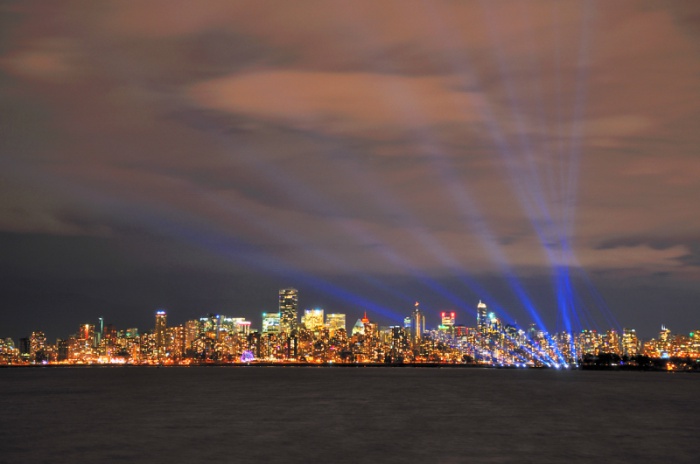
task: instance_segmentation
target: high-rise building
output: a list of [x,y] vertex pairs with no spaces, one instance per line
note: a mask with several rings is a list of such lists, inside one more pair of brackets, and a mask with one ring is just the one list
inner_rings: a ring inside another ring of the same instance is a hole
[[326,325],[328,326],[330,335],[333,336],[337,331],[341,329],[346,330],[346,314],[332,313],[334,314],[326,314]]
[[304,327],[309,330],[314,331],[320,330],[323,326],[324,320],[324,310],[319,308],[319,309],[304,310],[303,323]]
[[80,341],[82,345],[87,346],[93,346],[95,339],[95,326],[92,324],[80,324],[76,338]]
[[288,288],[279,290],[279,330],[288,334],[297,329],[298,311],[298,291],[293,288]]
[[95,335],[95,346],[99,346],[101,341],[104,337],[105,326],[105,322],[104,318],[100,317],[99,319],[98,317],[98,323],[97,327],[98,329],[97,333]]
[[622,348],[623,356],[627,356],[631,357],[639,355],[639,341],[635,329],[623,328],[622,344]]
[[262,333],[276,333],[280,332],[280,325],[281,317],[280,313],[262,313]]
[[601,337],[596,330],[583,329],[576,337],[575,345],[578,356],[583,356],[587,354],[594,355],[598,355],[601,347]]
[[28,337],[24,337],[19,339],[19,352],[27,359],[29,358],[31,351],[31,347],[30,338]]
[[425,317],[420,309],[418,301],[416,302],[414,308],[411,318],[411,339],[413,343],[418,343],[422,337],[425,330]]
[[37,361],[41,361],[45,359],[46,342],[46,338],[43,332],[37,331],[39,332],[32,332],[30,339],[30,355],[32,360]]
[[155,328],[154,332],[155,338],[155,347],[157,354],[161,355],[165,353],[166,345],[166,339],[167,315],[165,310],[159,310],[156,312],[155,323]]
[[358,319],[354,325],[351,332],[351,335],[364,335],[365,331],[365,324],[362,319]]
[[441,312],[441,318],[442,326],[447,327],[454,327],[456,317],[455,312]]
[[200,321],[196,320],[188,320],[185,324],[185,350],[192,349],[194,342],[199,339],[202,331]]
[[222,325],[229,333],[236,334],[242,334],[247,336],[250,332],[251,322],[246,320],[241,317],[226,317]]
[[486,304],[479,300],[477,307],[477,328],[480,333],[484,333],[488,332],[490,322],[488,314],[488,309]]

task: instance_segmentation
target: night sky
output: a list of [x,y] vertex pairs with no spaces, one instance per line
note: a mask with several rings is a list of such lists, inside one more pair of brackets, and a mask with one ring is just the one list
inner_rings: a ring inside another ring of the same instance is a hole
[[248,317],[259,329],[261,311],[276,311],[279,288],[299,288],[300,307],[347,313],[349,326],[364,312],[381,324],[398,324],[419,300],[433,328],[441,310],[456,310],[458,323],[475,326],[475,307],[480,298],[506,320],[524,326],[537,319],[550,332],[567,328],[636,328],[643,337],[655,336],[663,323],[676,333],[700,329],[700,5],[695,1],[653,2],[476,2],[351,1],[347,2],[199,2],[167,1],[0,2],[0,336],[18,338],[41,329],[51,338],[66,336],[101,316],[118,327],[152,328],[156,308],[166,308],[172,325],[210,313]]

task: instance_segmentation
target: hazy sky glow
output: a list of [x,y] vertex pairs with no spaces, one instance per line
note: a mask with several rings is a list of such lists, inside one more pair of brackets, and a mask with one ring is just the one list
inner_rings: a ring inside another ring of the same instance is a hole
[[479,298],[521,326],[538,319],[551,331],[582,325],[601,329],[631,326],[651,337],[662,323],[675,331],[700,330],[700,6],[695,2],[582,2],[566,1],[518,2],[306,2],[170,1],[3,2],[0,6],[0,206],[0,336],[25,336],[32,328],[62,337],[100,316],[120,326],[151,327],[156,307],[168,308],[173,323],[211,312],[250,318],[259,328],[261,311],[275,310],[277,288],[298,287],[302,309],[317,306],[355,318],[365,310],[382,324],[398,323],[418,299],[428,311],[428,326],[436,325],[438,310],[456,309],[459,323],[471,324]]

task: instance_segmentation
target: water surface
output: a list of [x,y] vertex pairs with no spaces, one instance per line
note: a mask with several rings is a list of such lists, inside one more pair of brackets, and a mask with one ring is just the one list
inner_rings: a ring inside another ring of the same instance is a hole
[[221,462],[348,463],[363,462],[396,463],[555,463],[700,462],[700,376],[692,374],[532,370],[394,368],[230,368],[46,368],[0,369],[0,463],[71,463],[75,462],[184,463]]

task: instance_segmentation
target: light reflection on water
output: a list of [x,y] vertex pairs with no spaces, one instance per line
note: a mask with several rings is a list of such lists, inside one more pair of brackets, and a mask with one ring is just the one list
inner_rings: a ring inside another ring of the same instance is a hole
[[548,463],[571,462],[699,462],[700,442],[697,438],[700,408],[700,376],[693,374],[526,370],[395,368],[124,368],[45,368],[0,369],[0,463],[112,462],[190,463],[205,462],[387,462],[391,463],[526,462]]

